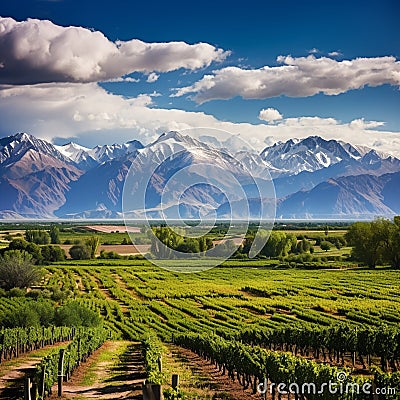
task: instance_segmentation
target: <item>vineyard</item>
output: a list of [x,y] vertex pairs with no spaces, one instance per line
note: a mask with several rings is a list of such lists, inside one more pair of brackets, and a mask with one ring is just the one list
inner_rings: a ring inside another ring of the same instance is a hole
[[[304,361],[307,368],[324,367],[324,373],[335,374],[339,368],[345,368],[353,379],[385,380],[396,387],[399,385],[397,372],[400,368],[400,293],[399,288],[400,272],[390,270],[325,270],[311,271],[262,269],[259,264],[252,268],[219,268],[196,274],[182,274],[170,272],[136,261],[93,261],[67,262],[48,268],[47,285],[60,285],[61,289],[70,291],[79,302],[101,314],[108,329],[115,334],[130,340],[140,340],[152,331],[166,343],[174,342],[198,351],[200,347],[191,343],[189,333],[198,335],[204,346],[204,333],[213,334],[213,341],[229,344],[229,348],[238,346],[255,360],[261,349],[270,357],[275,357],[276,368],[285,360],[297,370]],[[243,371],[239,369],[239,380],[249,390],[254,390],[254,378],[243,376]],[[267,372],[262,370],[253,375],[261,379]],[[235,365],[229,374],[238,373]],[[202,350],[202,356],[213,358]],[[289,379],[299,379],[296,374]]]
[[[261,260],[226,266],[200,273],[184,274],[163,270],[142,260],[89,260],[85,261],[66,261],[48,266],[41,287],[35,291],[57,290],[62,294],[60,304],[73,301],[101,315],[103,328],[76,328],[60,327],[4,329],[0,333],[1,359],[6,360],[50,344],[63,343],[64,355],[63,376],[68,377],[94,351],[108,338],[127,340],[131,342],[142,341],[144,368],[151,383],[166,383],[166,376],[160,370],[158,359],[163,352],[167,352],[171,343],[193,351],[223,374],[238,382],[249,396],[258,391],[257,386],[264,381],[302,384],[310,381],[316,384],[333,379],[341,371],[346,371],[347,384],[369,383],[397,389],[397,394],[386,395],[381,399],[399,399],[400,389],[400,303],[400,272],[388,269],[306,270],[264,268]],[[30,376],[41,397],[48,394],[57,382],[60,354],[60,348],[56,347],[42,358]],[[0,318],[10,309],[38,303],[30,296],[0,297]],[[362,399],[370,397],[333,397],[327,392],[326,397],[309,394],[303,398],[310,399],[353,398]],[[183,398],[170,388],[165,398]],[[278,398],[279,393],[273,391],[270,396]]]

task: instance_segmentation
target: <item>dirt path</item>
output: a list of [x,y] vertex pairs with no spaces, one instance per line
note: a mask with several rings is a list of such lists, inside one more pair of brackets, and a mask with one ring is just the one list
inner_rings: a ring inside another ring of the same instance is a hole
[[[199,388],[203,391],[203,395],[202,400],[208,399],[245,400],[260,400],[262,395],[258,394],[253,395],[251,389],[243,390],[242,386],[236,381],[233,382],[227,375],[222,375],[215,366],[191,351],[177,346],[168,346],[174,359],[177,359],[190,368],[197,381],[191,384]],[[191,391],[190,384],[188,385],[183,381],[181,384],[182,390],[187,390]],[[196,399],[200,399],[200,397],[195,397]]]
[[7,361],[3,361],[0,366],[0,399],[7,399],[9,400],[19,398],[23,393],[23,383],[25,375],[34,369],[36,365],[40,363],[43,358],[56,348],[62,348],[67,346],[69,342],[64,342],[46,346],[41,349],[26,353],[21,355],[17,358]]
[[[141,385],[145,378],[143,370],[143,363],[140,344],[131,342],[118,341],[107,342],[75,371],[69,382],[64,383],[63,390],[63,399],[111,399],[142,400],[142,394]],[[54,395],[49,398],[52,400],[59,399]],[[57,387],[54,387],[53,393],[57,393]]]

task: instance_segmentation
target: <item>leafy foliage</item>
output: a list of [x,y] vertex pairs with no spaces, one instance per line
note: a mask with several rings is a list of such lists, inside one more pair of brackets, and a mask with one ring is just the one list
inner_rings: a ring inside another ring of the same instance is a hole
[[33,257],[27,251],[14,250],[10,250],[5,252],[3,256],[0,259],[0,287],[6,290],[9,290],[13,288],[27,288],[38,282],[41,277],[41,271],[33,265]]
[[101,325],[101,319],[97,313],[74,301],[66,304],[56,309],[55,318],[55,324],[59,326],[83,326],[92,327]]
[[162,360],[163,350],[162,344],[158,338],[154,335],[147,335],[142,341],[142,346],[146,372],[147,376],[147,382],[151,384],[160,384],[164,383],[164,377],[160,368]]
[[91,251],[85,244],[81,243],[73,246],[69,249],[69,253],[72,259],[77,260],[81,260],[90,259],[91,257]]
[[49,234],[47,231],[40,229],[35,230],[29,229],[27,229],[25,233],[25,239],[29,242],[31,242],[37,244],[50,244],[51,239]]
[[388,264],[396,268],[400,268],[400,225],[396,216],[393,223],[388,220],[380,219],[370,222],[357,222],[350,227],[346,236],[347,241],[353,246],[352,255],[354,259],[360,261],[371,268],[375,268],[378,263]]
[[58,226],[53,224],[54,225],[51,225],[49,233],[50,234],[51,244],[57,244],[61,243],[60,238],[60,232]]

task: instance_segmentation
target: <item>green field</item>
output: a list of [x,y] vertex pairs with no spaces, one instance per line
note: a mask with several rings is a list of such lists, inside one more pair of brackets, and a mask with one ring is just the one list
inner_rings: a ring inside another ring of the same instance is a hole
[[163,338],[170,339],[172,334],[185,331],[198,332],[223,330],[227,332],[234,333],[248,327],[275,328],[284,326],[299,327],[310,324],[327,326],[343,322],[356,326],[367,324],[371,326],[400,324],[400,272],[386,269],[318,270],[313,271],[290,269],[285,270],[260,268],[260,261],[246,263],[246,268],[216,268],[202,273],[186,274],[172,273],[140,261],[82,261],[78,262],[68,262],[48,268],[47,285],[57,285],[91,308],[99,311],[105,318],[106,323],[116,329],[121,329],[125,337],[136,339],[149,330],[154,330]]
[[[354,384],[358,379],[392,387],[400,383],[400,342],[400,270],[387,267],[365,268],[350,259],[351,247],[332,247],[326,252],[316,243],[332,237],[344,237],[346,230],[340,229],[327,233],[321,229],[291,230],[297,237],[298,244],[305,238],[314,246],[313,254],[307,253],[309,260],[304,262],[295,254],[286,257],[232,258],[215,268],[200,272],[186,272],[200,270],[205,261],[200,258],[188,260],[169,260],[166,267],[175,267],[174,272],[160,268],[143,258],[67,260],[40,266],[44,274],[41,282],[27,291],[22,289],[0,290],[0,317],[3,327],[25,326],[20,330],[2,330],[3,339],[0,344],[11,353],[21,345],[18,339],[25,336],[28,347],[35,343],[34,334],[41,334],[40,322],[32,318],[32,311],[41,303],[42,310],[56,309],[53,317],[49,314],[47,325],[60,324],[56,318],[59,310],[68,310],[68,306],[81,307],[97,319],[95,331],[96,345],[89,348],[92,353],[107,339],[134,342],[148,340],[148,354],[145,358],[146,371],[155,382],[165,383],[165,377],[158,374],[157,360],[163,350],[169,365],[165,368],[169,372],[179,364],[170,349],[184,348],[197,352],[200,357],[209,357],[231,377],[236,373],[245,388],[260,382],[265,374],[276,372],[272,377],[277,382],[303,379],[304,374],[312,373],[312,382],[335,377],[340,368],[345,368]],[[68,227],[60,231],[61,242],[73,242],[97,235],[102,243],[114,243],[116,253],[123,239],[129,236],[125,233],[92,233],[81,227]],[[50,386],[57,378],[56,366],[59,355],[56,350],[37,367],[37,378],[46,364],[53,372],[46,385]],[[79,363],[82,355],[78,349],[85,332],[71,337],[70,353],[74,355],[73,363]],[[10,230],[0,236],[5,245],[21,231]],[[85,319],[74,326],[73,316],[66,311],[66,327],[84,325]],[[189,371],[192,365],[183,365],[179,371]],[[178,271],[177,264],[182,266],[184,273]],[[106,330],[99,327],[99,319]],[[400,399],[397,395],[386,399]]]

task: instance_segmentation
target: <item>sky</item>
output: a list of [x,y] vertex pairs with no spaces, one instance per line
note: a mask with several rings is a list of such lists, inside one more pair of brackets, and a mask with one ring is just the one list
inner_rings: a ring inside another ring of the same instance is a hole
[[315,135],[368,146],[400,157],[400,25],[398,19],[400,4],[397,0],[275,1],[249,1],[238,3],[230,1],[151,1],[143,2],[116,0],[108,2],[65,0],[3,0],[0,7],[0,137],[23,131],[59,144],[73,141],[89,147],[137,139],[147,144],[165,131],[178,130],[193,136],[215,135],[221,142],[234,134],[258,151],[278,141]]

